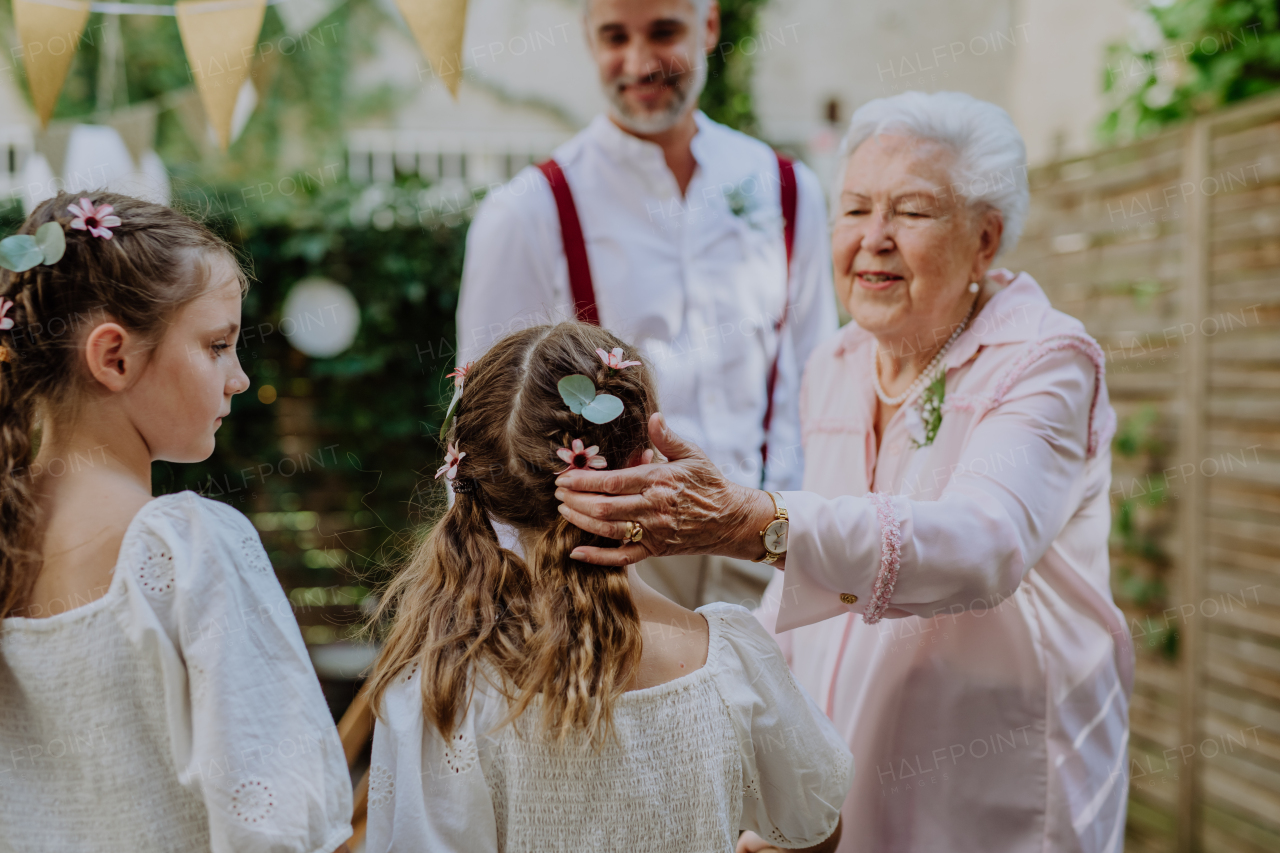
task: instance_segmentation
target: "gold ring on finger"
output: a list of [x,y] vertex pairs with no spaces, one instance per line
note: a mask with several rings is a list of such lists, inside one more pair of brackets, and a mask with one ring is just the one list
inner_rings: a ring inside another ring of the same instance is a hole
[[639,542],[643,538],[644,531],[641,525],[631,521],[627,521],[623,541],[634,544]]

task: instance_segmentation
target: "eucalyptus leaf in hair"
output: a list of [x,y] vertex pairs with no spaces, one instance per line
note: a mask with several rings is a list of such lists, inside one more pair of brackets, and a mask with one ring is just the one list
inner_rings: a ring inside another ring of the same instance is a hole
[[23,272],[32,268],[43,261],[44,255],[32,236],[28,235],[15,235],[0,241],[0,266],[15,272]]
[[621,399],[609,394],[599,394],[592,380],[585,375],[575,374],[560,379],[557,387],[562,398],[572,413],[580,415],[592,423],[601,424],[608,423],[622,414],[624,407]]
[[0,266],[15,272],[24,272],[40,264],[50,265],[61,259],[65,251],[65,236],[62,226],[56,222],[48,222],[38,228],[35,235],[14,235],[0,241]]
[[64,256],[66,246],[65,233],[60,223],[54,221],[43,224],[35,232],[35,243],[43,254],[43,264],[48,265],[54,264]]
[[456,388],[443,420],[440,432],[440,440],[444,441],[452,421],[463,390],[460,386]]
[[615,396],[607,394],[598,394],[591,403],[583,408],[580,414],[589,421],[598,424],[604,424],[614,420],[622,414],[624,406],[621,400]]

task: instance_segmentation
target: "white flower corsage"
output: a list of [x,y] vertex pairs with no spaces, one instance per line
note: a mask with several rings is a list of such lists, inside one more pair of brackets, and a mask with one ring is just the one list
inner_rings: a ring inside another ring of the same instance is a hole
[[942,407],[945,396],[945,370],[924,390],[915,406],[908,409],[905,414],[905,425],[915,448],[931,445],[935,440],[943,418]]

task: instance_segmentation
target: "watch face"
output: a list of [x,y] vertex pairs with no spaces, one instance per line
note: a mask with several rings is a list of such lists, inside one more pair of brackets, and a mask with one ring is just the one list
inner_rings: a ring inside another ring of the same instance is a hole
[[775,519],[765,528],[763,539],[764,546],[770,552],[779,554],[787,552],[787,539],[789,526],[787,520],[781,519]]

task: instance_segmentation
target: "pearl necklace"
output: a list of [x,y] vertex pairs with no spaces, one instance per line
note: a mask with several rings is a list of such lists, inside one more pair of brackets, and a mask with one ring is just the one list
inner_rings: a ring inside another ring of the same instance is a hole
[[955,341],[967,326],[974,312],[977,301],[976,297],[965,318],[903,394],[891,398],[884,390],[879,378],[879,343],[873,343],[872,353],[873,357],[872,374],[876,394],[880,402],[887,406],[899,406],[937,378],[933,374]]

